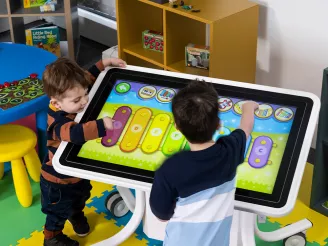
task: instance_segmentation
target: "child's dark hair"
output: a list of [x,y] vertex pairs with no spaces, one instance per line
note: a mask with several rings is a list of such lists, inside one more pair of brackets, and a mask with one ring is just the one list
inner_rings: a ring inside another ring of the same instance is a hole
[[59,58],[54,62],[47,66],[43,74],[43,78],[44,92],[50,97],[62,98],[67,90],[71,89],[77,86],[80,86],[86,89],[91,85],[90,75],[87,74],[78,64],[71,60],[67,58]]
[[218,113],[218,94],[212,85],[203,81],[192,81],[184,88],[179,91],[172,101],[172,109],[175,122],[177,127],[187,139],[190,143],[204,143],[210,141],[219,124]]

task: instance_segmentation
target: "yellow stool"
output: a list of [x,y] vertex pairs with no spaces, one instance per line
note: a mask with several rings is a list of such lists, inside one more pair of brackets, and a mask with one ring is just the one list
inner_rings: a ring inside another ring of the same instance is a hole
[[[19,201],[23,207],[29,207],[32,203],[32,191],[29,179],[26,170],[27,169],[31,178],[36,182],[40,182],[40,176],[41,164],[37,154],[34,148],[37,142],[36,134],[28,128],[21,126],[9,124],[11,125],[0,125],[0,180],[3,176],[4,172],[4,162],[11,162],[12,173],[16,194]],[[26,166],[26,168],[22,159],[24,159]]]

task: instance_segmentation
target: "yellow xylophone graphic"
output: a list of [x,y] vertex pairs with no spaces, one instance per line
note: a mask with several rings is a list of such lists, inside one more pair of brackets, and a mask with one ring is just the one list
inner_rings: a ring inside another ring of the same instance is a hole
[[[151,154],[159,150],[166,156],[172,155],[180,150],[184,147],[186,140],[184,136],[175,127],[170,115],[165,113],[161,113],[153,116],[151,109],[144,107],[139,109],[133,114],[132,109],[127,106],[120,106],[115,112],[113,117],[114,123],[113,122],[114,130],[106,130],[106,136],[102,138],[101,142],[103,146],[108,147],[119,145],[122,152],[132,152],[137,148],[141,148],[142,151],[147,154]],[[118,141],[123,133],[124,132],[124,135],[121,142]],[[127,123],[130,119],[130,124]]]

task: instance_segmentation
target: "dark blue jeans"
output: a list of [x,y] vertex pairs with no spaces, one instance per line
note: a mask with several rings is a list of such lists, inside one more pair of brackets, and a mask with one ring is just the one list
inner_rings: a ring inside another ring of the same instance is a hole
[[84,215],[83,210],[85,206],[85,202],[90,198],[90,192],[92,188],[90,181],[86,180],[82,180],[75,184],[70,184],[66,185],[53,183],[46,180],[41,176],[40,187],[41,185],[41,200],[42,212],[47,215],[46,220],[45,229],[48,231],[61,231],[64,227],[64,225],[67,219],[71,219],[73,220],[78,219]]

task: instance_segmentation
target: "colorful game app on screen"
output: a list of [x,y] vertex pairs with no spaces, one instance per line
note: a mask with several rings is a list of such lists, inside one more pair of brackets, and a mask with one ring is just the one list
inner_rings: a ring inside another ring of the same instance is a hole
[[[106,116],[112,117],[114,121],[114,130],[108,131],[105,137],[85,143],[78,154],[79,157],[90,159],[147,170],[154,171],[161,165],[166,158],[180,151],[188,151],[189,147],[185,137],[175,128],[171,108],[171,101],[178,91],[174,88],[168,88],[145,84],[140,82],[117,80],[98,117],[102,118]],[[272,194],[295,114],[297,108],[280,105],[275,105],[259,102],[259,109],[255,111],[255,122],[253,131],[247,142],[244,163],[239,166],[237,174],[237,187],[264,193]],[[213,140],[217,140],[222,137],[228,135],[239,126],[242,112],[242,104],[246,101],[241,98],[218,97],[218,115],[220,119],[220,127],[213,136]]]

